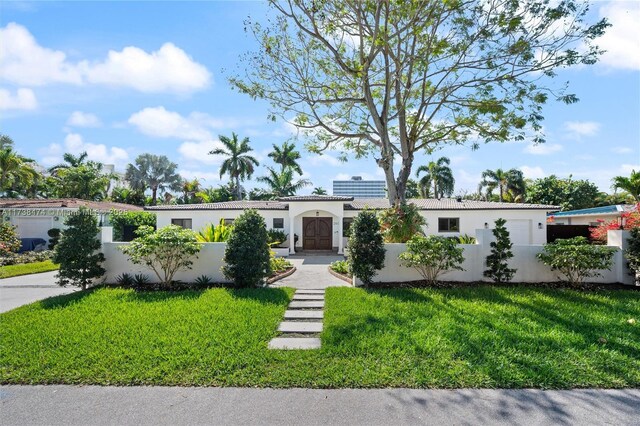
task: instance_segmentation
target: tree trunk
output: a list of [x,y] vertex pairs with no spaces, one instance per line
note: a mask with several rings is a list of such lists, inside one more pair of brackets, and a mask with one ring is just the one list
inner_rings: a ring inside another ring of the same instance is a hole
[[[383,169],[387,186],[388,198],[390,206],[395,205],[399,203],[398,199],[400,195],[397,189],[395,178],[393,170],[393,156],[391,153],[385,152],[383,147],[383,152],[381,158],[376,160],[377,164]],[[402,198],[404,199],[404,195]]]
[[156,205],[157,203],[157,187],[152,187],[152,205]]
[[236,198],[238,201],[242,200],[241,188],[240,187],[240,181],[239,176],[236,176]]

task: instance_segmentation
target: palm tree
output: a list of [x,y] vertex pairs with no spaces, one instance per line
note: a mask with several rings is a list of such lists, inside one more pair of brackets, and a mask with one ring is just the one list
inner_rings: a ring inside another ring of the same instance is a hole
[[269,176],[258,177],[258,181],[263,182],[267,184],[271,193],[274,198],[280,197],[293,196],[296,192],[304,187],[312,185],[310,181],[306,179],[301,179],[295,182],[293,180],[293,169],[288,168],[278,173],[275,169],[268,167]]
[[3,150],[7,148],[13,148],[14,144],[14,142],[9,136],[5,135],[0,135],[0,150]]
[[185,179],[182,183],[183,200],[181,201],[185,204],[192,204],[200,202],[200,198],[196,195],[201,192],[202,188],[200,182],[196,177],[190,181]]
[[416,177],[418,177],[422,171],[426,173],[419,182],[419,186],[423,197],[429,198],[430,192],[430,188],[433,187],[433,196],[437,198],[450,197],[454,191],[455,180],[450,167],[449,168],[450,160],[446,157],[441,157],[436,162],[430,161],[427,166],[420,166],[416,171]]
[[181,190],[182,178],[176,172],[177,165],[169,160],[166,156],[159,156],[146,153],[138,156],[135,161],[136,165],[129,164],[126,171],[125,178],[129,183],[132,189],[144,192],[149,188],[152,193],[151,202],[154,206],[157,201],[157,196],[158,190],[163,191],[170,190],[177,191]]
[[88,156],[87,152],[85,151],[76,156],[70,153],[66,153],[63,155],[63,159],[65,162],[49,168],[49,173],[53,175],[57,175],[60,170],[69,169],[69,168],[78,167],[86,163],[86,160]]
[[515,201],[519,197],[521,198],[525,192],[525,186],[523,174],[520,170],[512,169],[505,171],[498,169],[494,171],[487,169],[482,174],[482,180],[479,186],[479,191],[483,188],[487,187],[487,198],[490,198],[494,189],[499,188],[499,201],[504,202],[507,196],[511,200]]
[[233,132],[231,138],[220,135],[219,138],[225,148],[218,148],[209,152],[212,155],[224,155],[228,157],[223,162],[220,169],[220,177],[227,173],[234,182],[236,193],[236,200],[242,200],[242,190],[240,182],[251,177],[259,163],[254,157],[245,154],[253,150],[249,145],[249,138],[245,137],[242,141],[238,141],[238,135]]
[[617,176],[612,179],[613,183],[612,187],[614,190],[621,189],[629,193],[636,201],[640,203],[640,171],[636,172],[636,171],[632,169],[630,177]]
[[32,191],[34,185],[38,182],[40,175],[31,165],[35,160],[26,158],[16,153],[10,146],[0,150],[0,191],[6,196],[16,192],[25,194]]
[[327,190],[321,187],[315,187],[312,192],[313,195],[328,195]]
[[294,143],[289,143],[285,141],[281,148],[273,143],[273,151],[267,155],[276,163],[281,165],[281,171],[283,171],[287,168],[291,168],[299,174],[302,175],[302,170],[297,161],[301,158],[300,152],[297,151]]

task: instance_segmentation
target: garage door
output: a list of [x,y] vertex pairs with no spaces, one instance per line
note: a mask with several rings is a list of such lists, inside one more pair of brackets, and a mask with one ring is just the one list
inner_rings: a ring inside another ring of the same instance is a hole
[[513,220],[507,219],[505,226],[509,232],[511,241],[514,245],[527,245],[531,244],[531,220]]
[[47,232],[47,231],[52,228],[52,218],[24,217],[20,217],[18,218],[14,218],[13,222],[17,227],[18,235],[22,238],[44,238],[47,242],[49,238]]

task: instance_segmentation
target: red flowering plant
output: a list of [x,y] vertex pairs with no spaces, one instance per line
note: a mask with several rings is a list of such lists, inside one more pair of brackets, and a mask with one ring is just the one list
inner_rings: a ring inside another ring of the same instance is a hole
[[640,228],[640,202],[630,211],[621,213],[620,218],[607,221],[601,219],[597,220],[600,224],[600,226],[589,228],[592,242],[598,244],[607,244],[607,234],[608,230],[617,230],[621,229],[628,230]]

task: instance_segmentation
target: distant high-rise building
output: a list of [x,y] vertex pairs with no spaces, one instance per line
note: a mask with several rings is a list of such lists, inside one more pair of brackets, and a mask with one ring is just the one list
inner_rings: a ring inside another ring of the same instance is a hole
[[363,180],[361,176],[354,176],[349,180],[333,180],[333,195],[340,196],[351,196],[355,198],[387,198],[386,187],[386,182],[383,180]]

